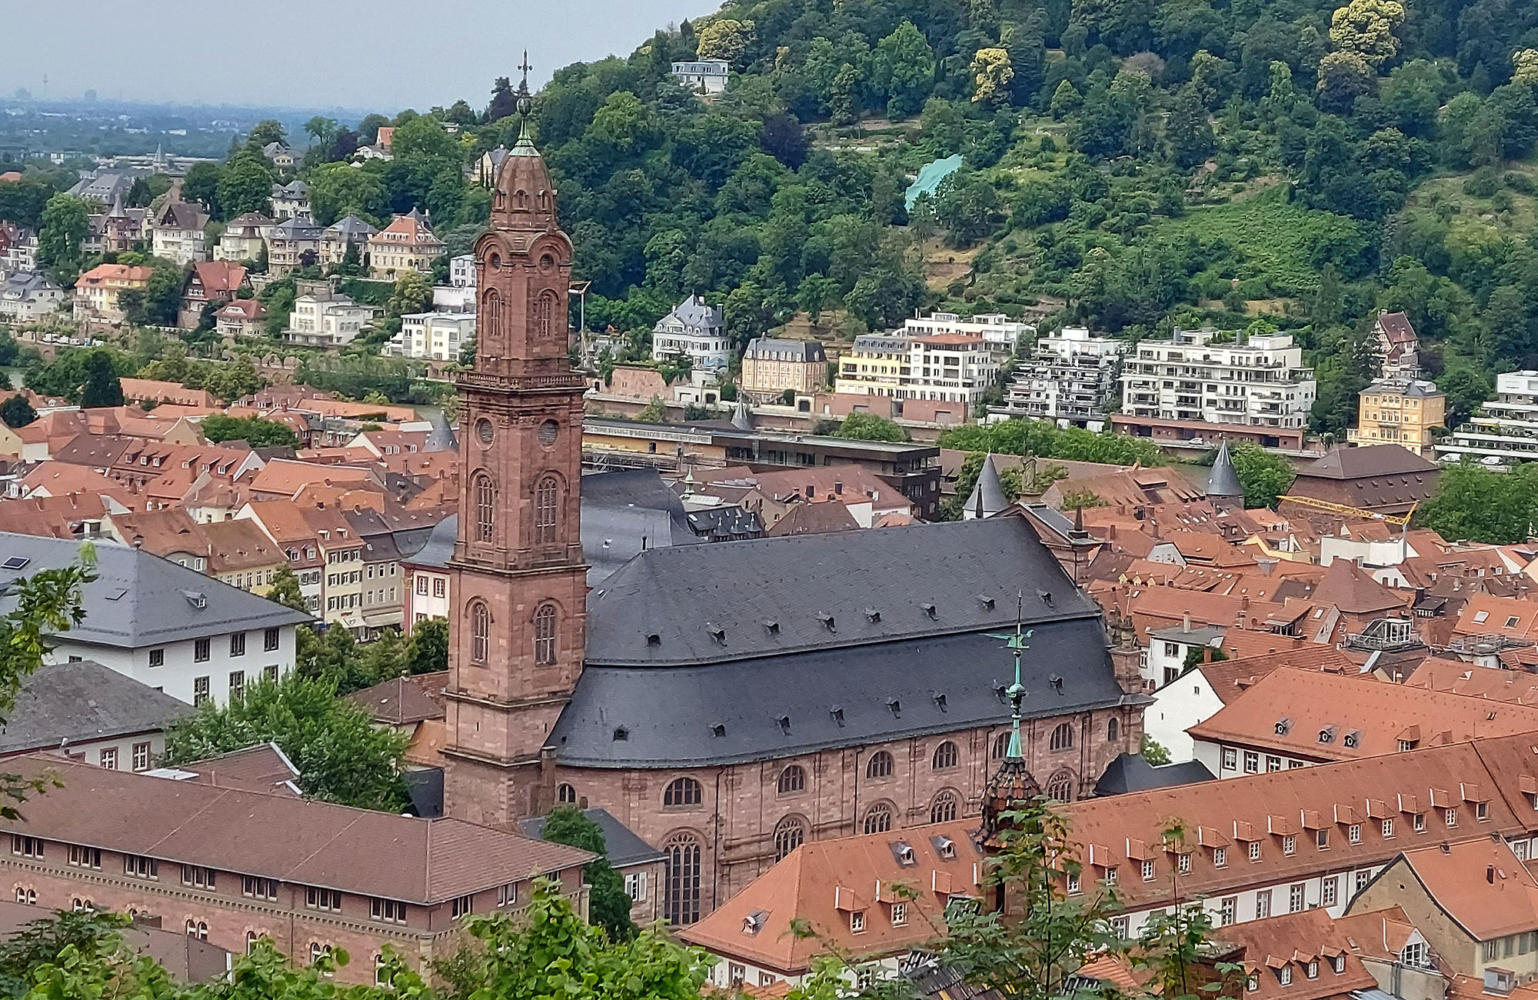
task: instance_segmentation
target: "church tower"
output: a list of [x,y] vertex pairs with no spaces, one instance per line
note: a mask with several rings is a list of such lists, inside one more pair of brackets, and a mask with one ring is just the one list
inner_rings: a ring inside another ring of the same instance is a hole
[[573,690],[584,661],[586,572],[580,538],[580,487],[583,380],[569,362],[567,304],[573,244],[557,225],[554,190],[544,163],[528,134],[529,97],[526,78],[518,96],[523,131],[495,177],[491,227],[474,245],[478,298],[475,364],[459,376],[461,493],[458,536],[450,567],[453,605],[450,632],[445,793],[445,814],[478,823],[505,824],[547,808],[540,791],[541,757],[554,724]]

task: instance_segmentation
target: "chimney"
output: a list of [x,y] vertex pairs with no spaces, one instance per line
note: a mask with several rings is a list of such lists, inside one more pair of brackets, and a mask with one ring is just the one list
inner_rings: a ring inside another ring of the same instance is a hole
[[1191,619],[1189,609],[1183,611],[1182,620],[1182,628],[1183,632],[1188,633],[1191,631]]
[[1495,867],[1492,865],[1487,865],[1486,876],[1487,883],[1493,885],[1495,882]]
[[843,482],[835,480],[834,485],[834,494],[840,497],[843,493]]

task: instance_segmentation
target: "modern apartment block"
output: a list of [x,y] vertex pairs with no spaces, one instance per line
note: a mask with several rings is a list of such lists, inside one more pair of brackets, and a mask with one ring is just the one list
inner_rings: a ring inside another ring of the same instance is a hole
[[1033,325],[1013,320],[1004,314],[980,314],[964,319],[955,313],[937,312],[927,317],[916,317],[905,321],[903,332],[923,336],[942,334],[962,334],[982,337],[994,351],[1009,354],[1015,351],[1022,337],[1036,333]]
[[959,402],[974,406],[996,379],[999,365],[986,341],[980,335],[958,334],[915,335],[907,333],[883,333],[858,336],[850,349],[842,356],[834,390],[839,393],[888,396],[896,399]]
[[1468,422],[1434,447],[1438,459],[1445,462],[1455,462],[1467,457],[1491,466],[1509,466],[1538,458],[1538,371],[1526,370],[1497,374],[1496,398],[1483,404]]
[[1002,405],[990,407],[989,421],[1020,417],[1052,420],[1080,426],[1103,418],[1117,395],[1117,382],[1120,360],[1127,346],[1125,342],[1114,338],[1094,336],[1084,327],[1066,327],[1057,334],[1038,339],[1029,357],[1018,365]]
[[1303,365],[1302,350],[1288,334],[1247,337],[1231,334],[1225,343],[1217,330],[1176,330],[1171,340],[1142,340],[1134,352],[1125,357],[1120,378],[1123,389],[1122,414],[1134,421],[1180,421],[1260,427],[1304,428],[1317,391],[1312,369]]

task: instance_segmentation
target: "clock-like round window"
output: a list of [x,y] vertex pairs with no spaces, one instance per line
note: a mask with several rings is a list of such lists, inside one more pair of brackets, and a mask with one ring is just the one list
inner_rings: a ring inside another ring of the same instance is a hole
[[494,436],[494,429],[491,421],[487,419],[483,418],[476,422],[476,434],[482,444],[488,446],[492,443]]
[[502,261],[501,260],[500,254],[494,252],[490,254],[488,261],[490,267],[494,270],[500,270]]
[[549,254],[543,254],[539,260],[539,266],[540,270],[547,273],[553,269],[554,265],[554,258]]
[[559,428],[557,422],[553,420],[546,420],[539,427],[537,432],[539,443],[544,447],[549,448],[556,442]]

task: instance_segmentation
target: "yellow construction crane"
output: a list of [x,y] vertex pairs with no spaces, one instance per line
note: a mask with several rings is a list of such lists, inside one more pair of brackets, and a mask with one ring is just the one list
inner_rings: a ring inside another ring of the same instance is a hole
[[1345,516],[1352,516],[1378,520],[1395,525],[1407,525],[1412,518],[1416,504],[1412,504],[1411,509],[1402,515],[1390,515],[1326,501],[1306,496],[1282,495],[1278,497],[1278,508],[1282,501],[1289,501],[1324,511]]

